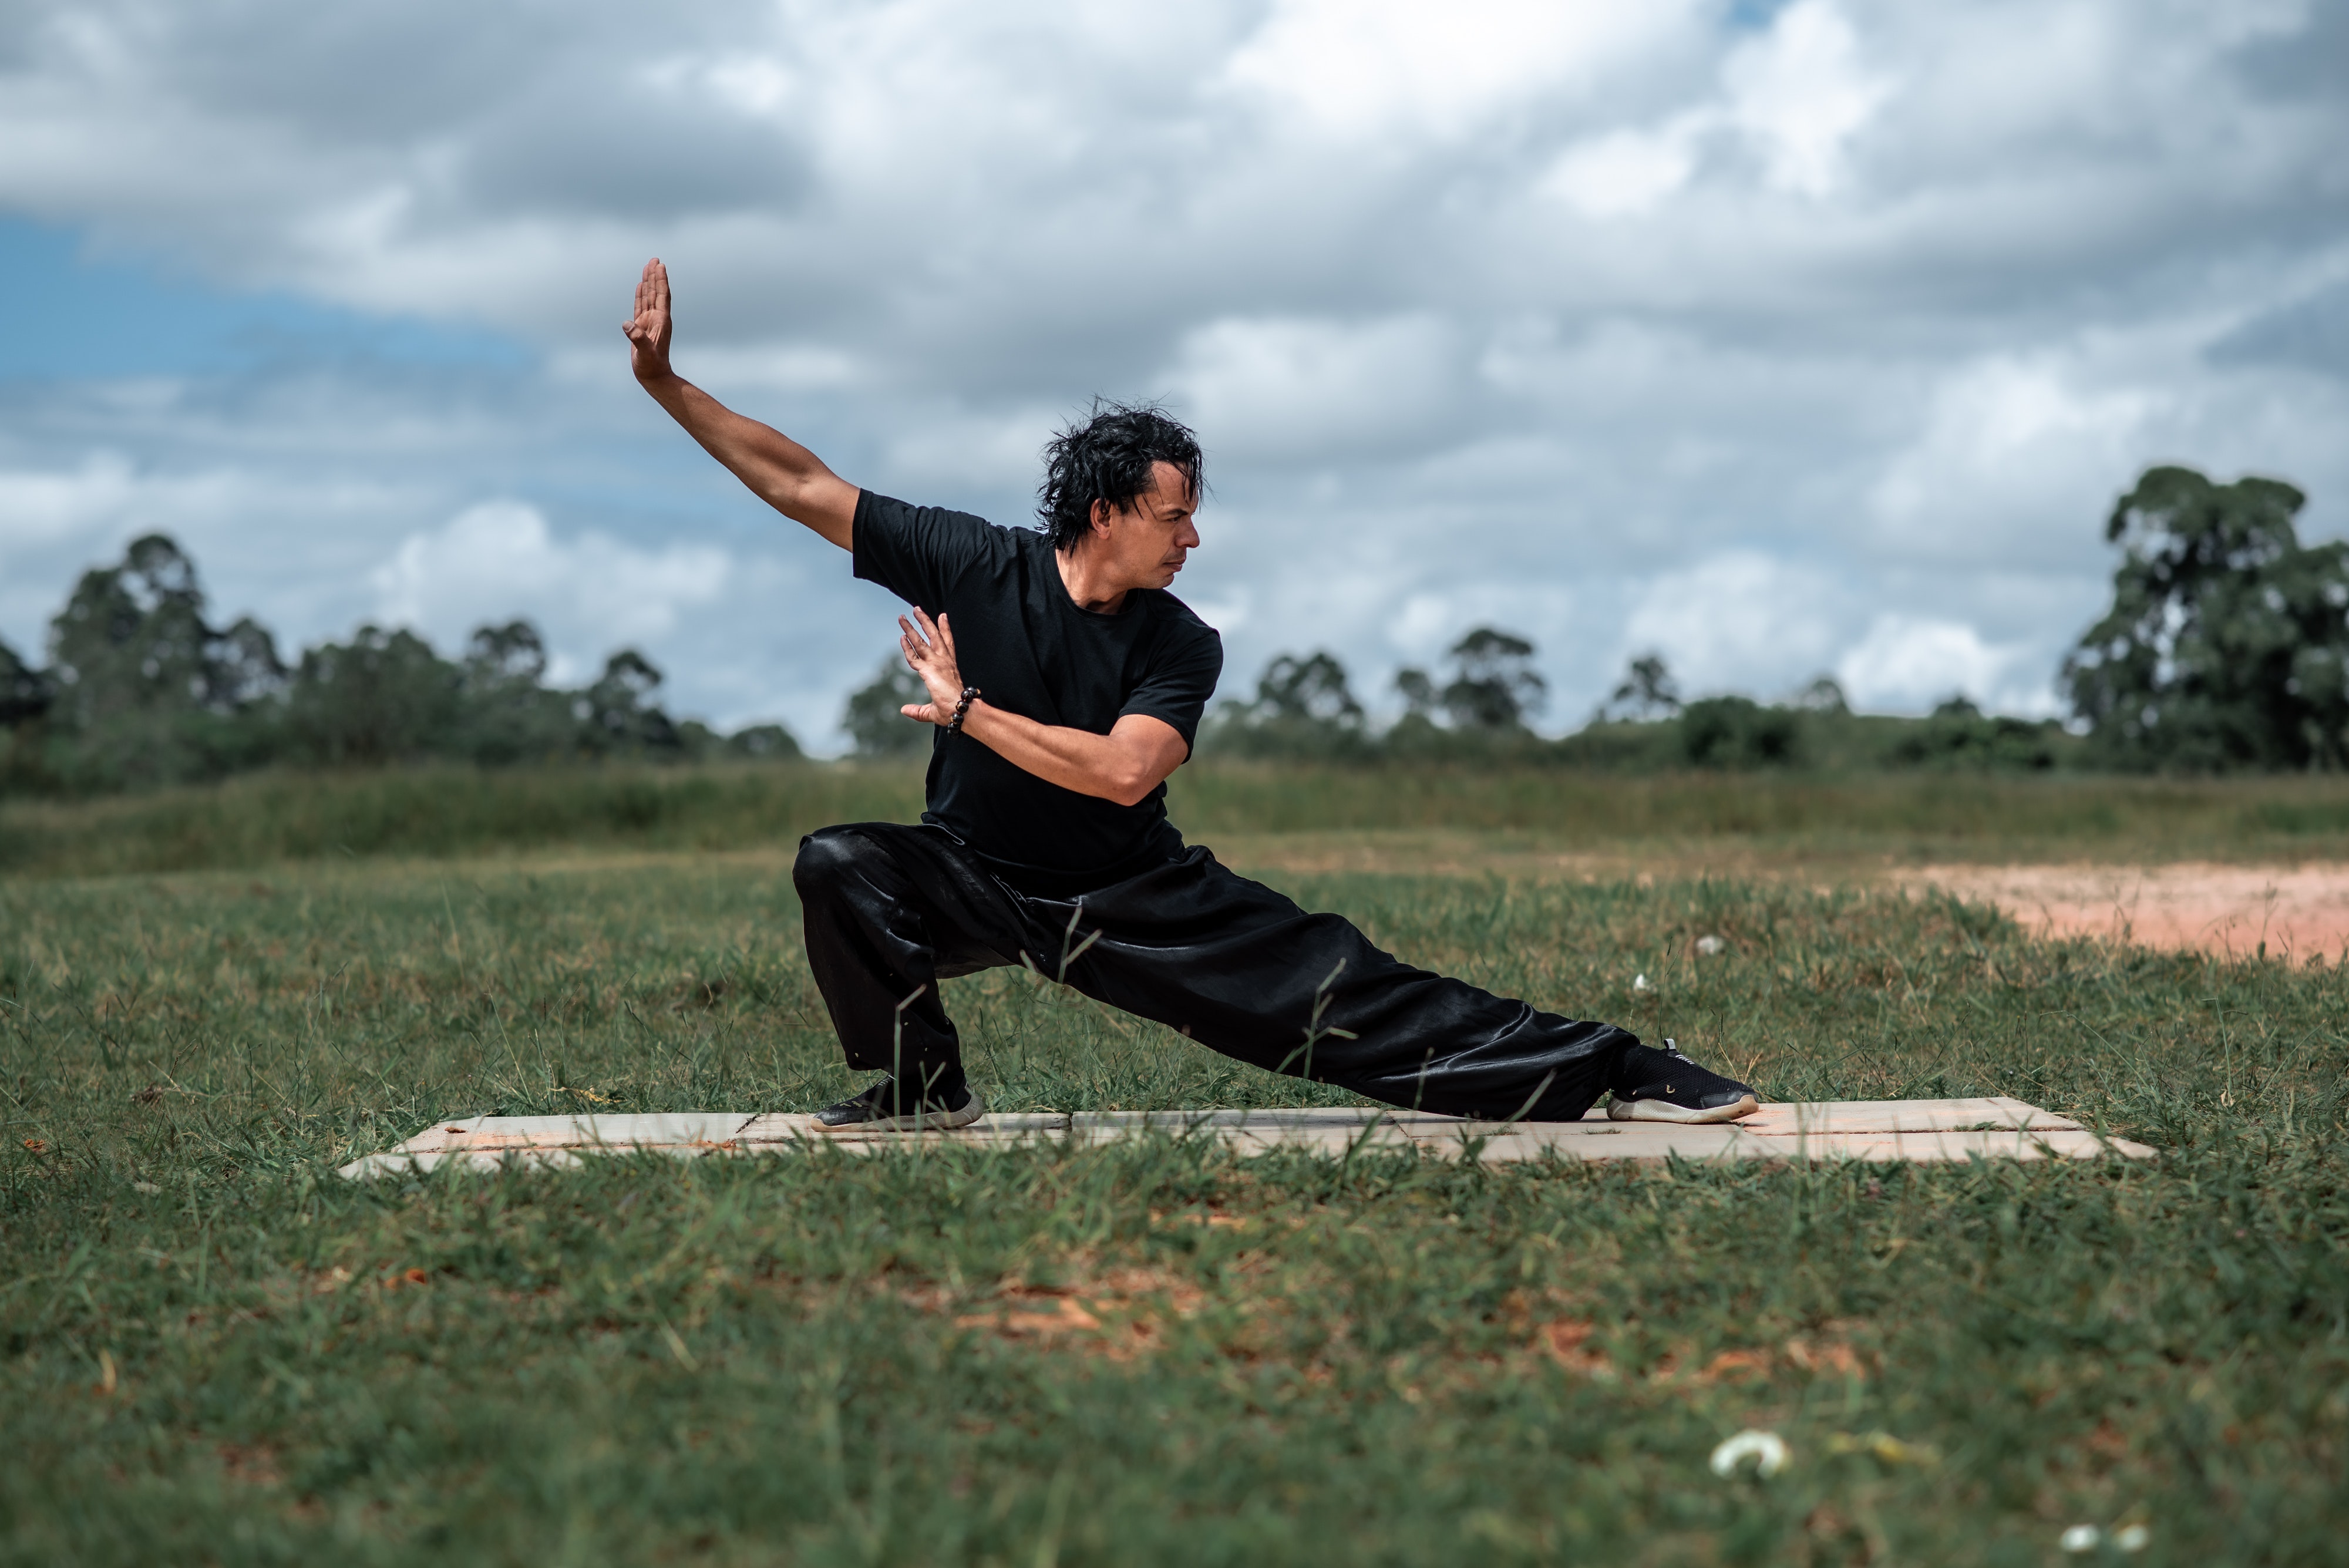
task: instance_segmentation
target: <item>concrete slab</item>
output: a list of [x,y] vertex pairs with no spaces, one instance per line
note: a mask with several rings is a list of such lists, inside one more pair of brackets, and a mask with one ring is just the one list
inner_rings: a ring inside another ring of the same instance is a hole
[[2081,1123],[2006,1096],[1954,1099],[1770,1104],[1736,1126],[1751,1133],[1765,1136],[1813,1133],[1904,1132],[1984,1127],[2038,1127],[2077,1130]]
[[[818,1127],[812,1114],[771,1114],[750,1118],[737,1135],[746,1146],[768,1147],[811,1141],[844,1144],[878,1142],[908,1143],[915,1141],[912,1134],[880,1132],[831,1132]],[[1071,1117],[1065,1112],[990,1114],[968,1127],[920,1135],[921,1141],[978,1145],[1013,1143],[1056,1137],[1066,1132]]]
[[717,1113],[459,1118],[429,1127],[394,1149],[354,1160],[340,1174],[356,1179],[453,1164],[464,1169],[492,1168],[508,1159],[551,1167],[574,1165],[584,1154],[643,1148],[687,1158],[713,1153],[779,1153],[828,1146],[857,1153],[952,1147],[1003,1147],[1041,1142],[1086,1147],[1149,1133],[1213,1137],[1244,1157],[1286,1148],[1340,1157],[1352,1150],[1417,1147],[1439,1158],[1474,1157],[1485,1160],[1842,1160],[1942,1162],[1979,1158],[2153,1158],[2147,1146],[2101,1136],[2072,1119],[2009,1097],[1770,1105],[1741,1123],[1698,1127],[1608,1120],[1602,1109],[1566,1124],[1476,1122],[1375,1107],[1296,1107],[992,1115],[967,1128],[925,1134],[824,1132],[807,1115]]
[[755,1116],[746,1112],[700,1112],[697,1113],[616,1114],[520,1117],[478,1116],[435,1124],[399,1146],[402,1151],[485,1150],[579,1147],[653,1147],[730,1141]]

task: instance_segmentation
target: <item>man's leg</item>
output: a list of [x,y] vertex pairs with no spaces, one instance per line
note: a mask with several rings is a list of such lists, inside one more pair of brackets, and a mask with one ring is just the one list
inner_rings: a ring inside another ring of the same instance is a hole
[[803,909],[806,946],[812,970],[851,1068],[890,1072],[910,1111],[914,1098],[959,1105],[966,1090],[957,1033],[943,1005],[939,980],[1019,961],[1019,914],[999,885],[961,857],[949,836],[935,828],[892,824],[859,824],[823,829],[803,838],[792,875]]
[[1578,1119],[1616,1080],[1627,1054],[1640,1050],[1638,1038],[1610,1024],[1571,1020],[1398,961],[1338,915],[1309,913],[1280,894],[1229,872],[1199,846],[1178,862],[1074,900],[1029,900],[1028,916],[1057,926],[1076,912],[1078,939],[1101,933],[1068,968],[1068,982],[1098,1000],[1175,1028],[1204,1045],[1271,1070],[1330,1083],[1392,1105],[1452,1116],[1556,1121]]

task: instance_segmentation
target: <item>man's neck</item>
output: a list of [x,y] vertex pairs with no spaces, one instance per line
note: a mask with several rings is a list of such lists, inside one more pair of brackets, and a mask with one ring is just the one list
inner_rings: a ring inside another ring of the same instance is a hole
[[1129,589],[1112,576],[1107,564],[1081,543],[1076,547],[1054,552],[1062,584],[1072,601],[1081,608],[1094,613],[1113,614],[1123,607]]

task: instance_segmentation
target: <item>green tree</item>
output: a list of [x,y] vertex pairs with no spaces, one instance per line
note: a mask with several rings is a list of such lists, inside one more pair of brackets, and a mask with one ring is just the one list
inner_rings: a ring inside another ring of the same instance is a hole
[[502,625],[489,624],[474,629],[459,667],[460,733],[442,742],[440,748],[487,765],[563,759],[576,755],[581,748],[573,694],[547,689],[542,682],[549,660],[542,635],[528,619],[516,619]]
[[0,727],[12,729],[42,716],[49,707],[52,695],[49,681],[41,670],[26,664],[5,640],[0,640]]
[[1667,719],[1682,711],[1682,703],[1676,682],[1660,652],[1651,652],[1634,658],[1628,666],[1625,676],[1593,718],[1601,722],[1612,720],[1646,722]]
[[462,673],[413,632],[362,624],[347,644],[325,643],[304,651],[287,694],[286,726],[296,748],[306,760],[328,765],[379,765],[446,752],[462,717]]
[[1765,707],[1742,696],[1723,696],[1690,701],[1678,716],[1677,723],[1683,758],[1692,767],[1734,771],[1792,765],[1801,760],[1799,720],[1793,711],[1775,706]]
[[574,703],[588,748],[596,753],[639,756],[672,757],[682,749],[676,724],[653,699],[664,678],[662,672],[636,649],[624,649],[609,656],[603,675]]
[[2150,469],[2115,506],[2106,536],[2124,547],[2111,608],[2067,657],[2062,673],[2075,711],[2106,760],[2127,765],[2186,771],[2336,768],[2349,756],[2349,545],[2302,545],[2293,522],[2306,497],[2288,483],[2254,477],[2220,486],[2193,470],[2168,466]]
[[1547,699],[1547,682],[1530,665],[1536,646],[1526,639],[1487,626],[1473,629],[1450,649],[1454,678],[1440,690],[1423,670],[1409,668],[1398,671],[1395,683],[1413,717],[1424,722],[1442,721],[1456,731],[1506,733],[1524,731],[1526,718],[1539,711]]
[[157,784],[212,776],[264,759],[271,745],[269,701],[284,687],[285,674],[269,631],[247,617],[221,630],[210,626],[193,561],[167,535],[149,535],[131,543],[120,566],[87,571],[49,629],[51,724],[60,778],[88,788]]
[[1809,712],[1843,715],[1850,712],[1847,697],[1840,682],[1831,675],[1824,673],[1816,677],[1793,699],[1792,707]]
[[872,759],[910,756],[929,747],[931,726],[920,725],[902,716],[901,706],[928,701],[928,691],[898,654],[887,655],[871,682],[849,695],[841,723],[853,738],[856,756]]
[[2066,738],[2056,721],[2033,722],[2011,717],[1984,715],[1971,700],[1960,693],[1938,705],[1928,718],[1901,725],[1883,755],[1890,766],[1946,771],[2022,772],[2047,771],[2056,766]]
[[1203,742],[1214,749],[1245,756],[1321,758],[1360,757],[1371,750],[1366,712],[1352,693],[1343,663],[1325,649],[1301,657],[1285,653],[1275,658],[1260,676],[1253,700],[1224,703],[1203,734]]
[[780,723],[750,724],[725,737],[722,753],[727,756],[759,761],[797,761],[804,756],[803,751],[790,730]]

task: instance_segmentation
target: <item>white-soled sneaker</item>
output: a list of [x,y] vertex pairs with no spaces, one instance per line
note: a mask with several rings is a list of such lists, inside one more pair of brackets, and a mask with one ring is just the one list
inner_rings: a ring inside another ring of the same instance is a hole
[[884,1077],[854,1096],[823,1108],[814,1116],[817,1128],[827,1133],[859,1133],[874,1131],[939,1131],[963,1127],[978,1121],[986,1113],[983,1099],[974,1086],[966,1086],[957,1104],[950,1105],[925,1096],[909,1108],[905,1107],[893,1080]]
[[1679,1052],[1674,1042],[1667,1038],[1661,1050],[1642,1045],[1628,1047],[1610,1088],[1609,1119],[1619,1121],[1655,1121],[1688,1125],[1732,1122],[1757,1113],[1759,1099],[1751,1086],[1704,1069]]

